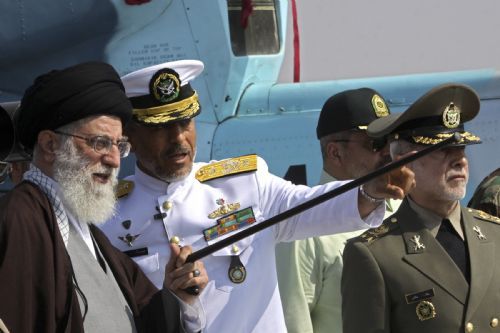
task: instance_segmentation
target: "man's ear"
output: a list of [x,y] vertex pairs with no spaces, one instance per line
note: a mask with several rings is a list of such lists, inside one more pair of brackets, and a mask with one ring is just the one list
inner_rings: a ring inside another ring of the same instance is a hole
[[55,152],[59,149],[60,143],[58,135],[52,131],[48,130],[42,130],[38,135],[37,144],[40,151],[43,159],[46,162],[53,162],[55,159]]
[[334,163],[340,163],[341,161],[341,157],[339,144],[336,142],[328,142],[326,146],[326,157]]

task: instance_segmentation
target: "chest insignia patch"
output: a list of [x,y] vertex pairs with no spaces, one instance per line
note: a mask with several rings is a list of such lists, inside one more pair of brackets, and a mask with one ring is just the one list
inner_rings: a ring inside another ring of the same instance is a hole
[[134,246],[133,245],[133,242],[142,234],[132,235],[129,233],[128,233],[124,236],[118,236],[118,238],[124,242],[130,247]]
[[437,317],[436,316],[436,310],[434,304],[430,301],[422,301],[417,304],[416,309],[416,314],[420,321],[423,321]]
[[222,198],[216,200],[216,202],[219,206],[219,207],[208,215],[208,218],[213,219],[226,215],[230,213],[239,209],[240,207],[240,203],[226,203],[224,199]]
[[249,207],[232,213],[217,220],[217,224],[202,231],[207,242],[215,239],[231,232],[238,230],[255,222],[255,218],[252,207]]

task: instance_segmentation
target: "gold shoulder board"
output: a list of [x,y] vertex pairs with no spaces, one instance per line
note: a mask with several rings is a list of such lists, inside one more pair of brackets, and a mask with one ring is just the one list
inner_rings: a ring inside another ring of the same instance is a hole
[[381,237],[386,234],[397,226],[397,224],[393,222],[389,223],[388,222],[384,222],[383,224],[378,227],[369,229],[367,230],[359,236],[363,241],[368,243],[369,244],[375,240]]
[[469,212],[471,212],[473,216],[487,221],[495,223],[500,224],[500,218],[489,214],[483,211],[470,208],[468,208]]
[[198,181],[203,182],[214,179],[223,177],[247,172],[251,172],[257,170],[257,155],[253,154],[224,160],[218,162],[212,163],[202,167],[196,172],[195,176]]
[[119,180],[116,190],[116,196],[117,198],[121,198],[126,196],[131,193],[134,188],[134,183],[133,181],[125,180]]

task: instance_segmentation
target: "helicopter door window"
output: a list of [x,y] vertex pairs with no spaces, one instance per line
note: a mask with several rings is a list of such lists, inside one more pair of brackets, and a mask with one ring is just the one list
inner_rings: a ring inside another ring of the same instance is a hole
[[248,24],[244,28],[242,24],[242,0],[228,0],[228,14],[231,40],[233,53],[237,56],[274,54],[279,52],[279,38],[275,0],[252,0],[252,12],[248,18]]

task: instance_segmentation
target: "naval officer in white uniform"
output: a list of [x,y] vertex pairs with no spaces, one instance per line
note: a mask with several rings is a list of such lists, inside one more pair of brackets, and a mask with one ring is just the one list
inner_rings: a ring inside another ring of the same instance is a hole
[[[164,267],[169,255],[168,241],[191,246],[197,250],[339,186],[345,182],[334,182],[315,187],[297,186],[269,173],[265,161],[255,155],[250,155],[207,163],[194,163],[196,134],[193,118],[201,112],[197,94],[188,83],[203,70],[202,62],[184,60],[154,66],[134,72],[122,78],[128,96],[134,108],[134,117],[126,131],[137,158],[135,173],[122,182],[117,194],[120,198],[116,216],[102,227],[113,244],[134,258],[157,287],[162,285]],[[344,232],[378,226],[382,221],[385,210],[384,198],[402,198],[414,184],[412,171],[402,168],[391,173],[392,185],[384,177],[367,184],[361,189],[355,189],[279,224],[246,238],[203,259],[210,280],[200,297],[207,316],[206,332],[286,332],[277,283],[274,252],[276,243],[320,235]]]

